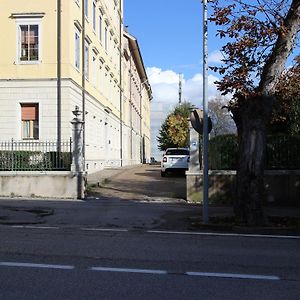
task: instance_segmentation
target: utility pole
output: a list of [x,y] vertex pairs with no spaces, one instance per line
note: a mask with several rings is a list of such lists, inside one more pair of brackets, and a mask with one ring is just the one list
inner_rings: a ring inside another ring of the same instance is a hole
[[123,71],[122,66],[123,60],[122,62],[122,58],[123,52],[122,54],[123,40],[123,32],[122,7],[122,1],[120,0],[119,3],[119,49],[120,47],[119,54],[119,81],[120,91],[119,95],[120,117],[120,165],[122,168],[123,164],[123,123],[122,125],[123,119],[123,101],[122,92],[123,94],[122,88],[123,90],[122,81],[123,81],[122,74]]
[[59,163],[61,148],[61,0],[57,0],[57,150],[58,154],[57,158]]
[[82,50],[82,155],[83,171],[85,171],[85,116],[86,112],[85,103],[85,67],[86,69],[85,62],[85,10],[87,9],[85,6],[85,1],[82,1]]
[[183,74],[179,73],[179,104],[181,104],[182,100],[182,75]]
[[208,94],[208,30],[207,7],[207,0],[203,0],[203,223],[207,225],[209,220],[208,213],[208,155],[208,102],[207,98]]

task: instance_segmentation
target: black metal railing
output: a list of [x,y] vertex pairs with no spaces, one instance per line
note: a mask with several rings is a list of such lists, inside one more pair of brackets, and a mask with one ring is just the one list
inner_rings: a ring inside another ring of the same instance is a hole
[[[265,162],[265,170],[300,170],[300,136],[272,135],[274,136],[267,136],[266,143]],[[209,167],[213,170],[236,170],[238,161],[238,146],[237,137],[234,135],[225,135],[223,136],[218,136],[211,139],[209,143]]]
[[72,161],[72,143],[71,139],[63,141],[59,144],[55,141],[22,140],[22,141],[12,139],[9,141],[0,141],[0,171],[63,171],[70,170]]

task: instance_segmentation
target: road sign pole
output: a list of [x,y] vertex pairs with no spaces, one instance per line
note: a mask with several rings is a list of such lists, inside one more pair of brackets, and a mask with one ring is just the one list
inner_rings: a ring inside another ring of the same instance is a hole
[[203,0],[203,208],[202,215],[204,224],[208,224],[209,217],[208,216],[208,101],[207,97],[208,91],[208,31],[207,8],[207,0]]

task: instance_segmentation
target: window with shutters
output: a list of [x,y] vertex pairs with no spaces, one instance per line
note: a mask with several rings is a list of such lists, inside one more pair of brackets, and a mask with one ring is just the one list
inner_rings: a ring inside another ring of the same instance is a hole
[[40,62],[41,60],[40,41],[40,25],[33,22],[28,22],[27,24],[23,23],[19,23],[18,26],[18,60],[20,63],[25,62],[32,62],[30,63],[36,62]]
[[24,103],[22,104],[21,105],[21,109],[22,129],[22,139],[39,139],[39,108],[38,104],[34,103]]

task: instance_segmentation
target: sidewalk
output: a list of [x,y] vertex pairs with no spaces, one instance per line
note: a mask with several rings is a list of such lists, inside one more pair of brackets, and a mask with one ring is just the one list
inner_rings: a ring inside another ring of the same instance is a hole
[[[124,227],[131,226],[155,228],[156,224],[164,223],[162,229],[174,230],[211,231],[233,232],[238,229],[227,227],[222,225],[222,220],[234,217],[232,207],[209,205],[210,226],[206,227],[197,226],[193,227],[193,223],[200,223],[201,215],[201,205],[197,204],[186,203],[182,198],[182,203],[178,203],[177,194],[168,198],[174,202],[155,201],[156,198],[162,198],[166,190],[173,192],[178,183],[182,183],[180,189],[184,188],[185,177],[173,177],[161,178],[159,168],[147,165],[135,165],[121,168],[112,168],[103,170],[88,176],[88,183],[91,187],[92,192],[86,200],[36,199],[0,198],[0,225],[18,225],[45,224],[42,226],[61,224],[65,226],[78,226],[82,225],[111,227],[115,226]],[[265,233],[269,230],[275,234],[300,234],[300,207],[287,207],[269,206],[264,209],[267,216],[271,216],[277,224],[276,228],[248,228],[244,227],[240,230],[245,230],[249,233]],[[149,201],[141,201],[145,195]],[[217,219],[217,223],[214,224],[213,219]]]
[[141,165],[131,165],[129,166],[119,167],[111,168],[107,168],[102,170],[88,175],[87,177],[88,185],[92,185],[96,184],[98,185],[102,183],[106,179],[108,179],[114,176],[124,172],[129,169],[132,169],[137,167]]

